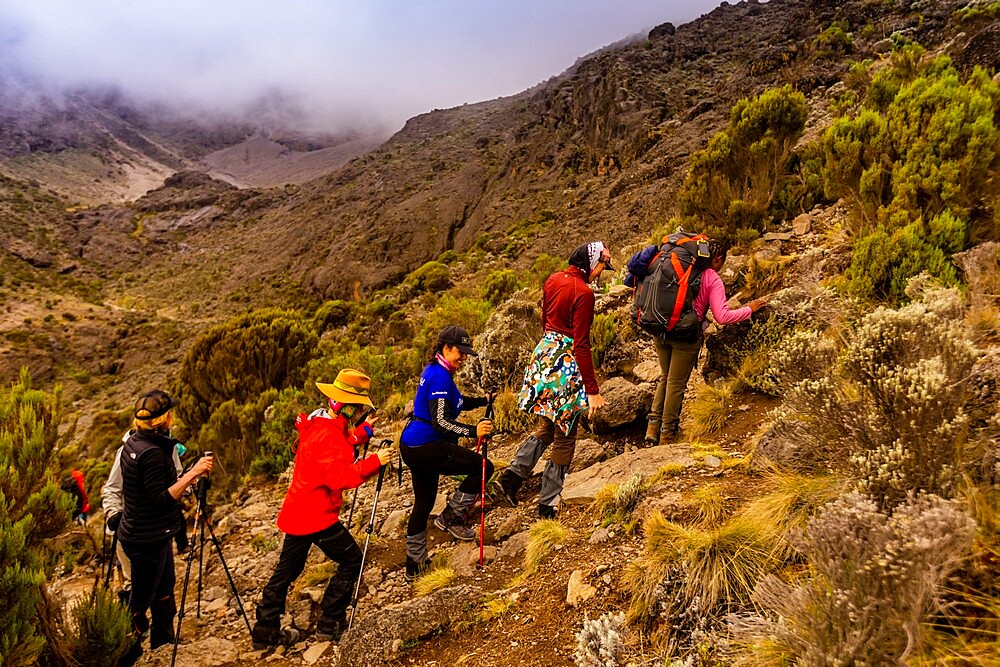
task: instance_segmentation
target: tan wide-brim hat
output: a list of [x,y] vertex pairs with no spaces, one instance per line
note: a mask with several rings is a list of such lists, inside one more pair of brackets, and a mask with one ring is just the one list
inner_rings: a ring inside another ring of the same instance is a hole
[[369,377],[354,369],[342,369],[333,383],[316,383],[317,388],[326,396],[335,401],[352,404],[362,404],[373,408],[374,405],[369,397],[371,382]]

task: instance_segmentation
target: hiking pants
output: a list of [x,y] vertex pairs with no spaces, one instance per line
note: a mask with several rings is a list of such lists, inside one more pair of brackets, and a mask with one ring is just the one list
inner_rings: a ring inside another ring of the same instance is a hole
[[685,389],[692,371],[696,365],[703,340],[700,336],[696,342],[666,341],[654,338],[654,344],[660,365],[661,375],[655,391],[650,416],[654,421],[658,415],[661,419],[661,432],[676,433],[679,429],[681,407]]
[[[461,503],[450,503],[455,510],[460,512],[476,501],[481,492],[482,482],[482,458],[480,454],[451,442],[442,440],[418,446],[400,446],[401,458],[410,469],[414,495],[414,502],[407,525],[407,536],[416,536],[426,531],[429,517],[436,500],[440,475],[467,475],[456,491],[454,498],[462,499]],[[486,479],[492,476],[494,468],[492,462],[486,461]]]
[[537,416],[535,430],[520,446],[508,470],[523,480],[530,476],[535,465],[545,451],[549,449],[549,460],[543,473],[542,487],[538,504],[552,506],[558,505],[558,498],[561,493],[564,480],[570,466],[575,449],[579,419],[574,422],[569,434],[564,434],[549,418]]
[[[176,605],[174,597],[175,575],[172,541],[168,539],[162,543],[146,544],[120,543],[132,566],[132,586],[128,604],[136,642],[123,660],[125,664],[131,664],[142,654],[141,635],[149,630],[151,649],[174,641],[173,623],[176,613]],[[152,621],[151,625],[146,615],[147,610],[151,611]]]
[[350,603],[354,585],[361,571],[362,561],[362,551],[348,530],[338,521],[324,530],[304,536],[285,534],[279,558],[274,572],[263,590],[261,601],[256,610],[256,622],[253,633],[255,639],[267,643],[280,632],[280,622],[285,609],[286,599],[289,587],[304,569],[311,546],[315,544],[331,561],[338,563],[337,572],[329,581],[320,604],[321,617],[317,624],[317,632],[331,631],[346,619],[346,610]]

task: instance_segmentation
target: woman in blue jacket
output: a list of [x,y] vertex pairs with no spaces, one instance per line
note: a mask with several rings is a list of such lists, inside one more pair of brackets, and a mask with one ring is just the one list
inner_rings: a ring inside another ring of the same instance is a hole
[[[434,358],[423,371],[415,397],[413,415],[400,436],[402,460],[410,467],[414,494],[414,503],[407,526],[406,551],[406,576],[410,581],[427,567],[427,522],[436,499],[440,475],[467,475],[449,501],[443,512],[435,520],[435,526],[448,532],[457,539],[469,541],[475,539],[475,531],[469,528],[470,513],[481,492],[482,458],[474,452],[458,445],[458,439],[483,437],[492,433],[492,421],[484,419],[474,426],[458,422],[457,417],[462,411],[486,406],[487,398],[464,398],[452,378],[470,355],[475,356],[468,333],[459,326],[448,326],[439,333]],[[493,467],[487,460],[486,467],[487,480],[492,475]]]

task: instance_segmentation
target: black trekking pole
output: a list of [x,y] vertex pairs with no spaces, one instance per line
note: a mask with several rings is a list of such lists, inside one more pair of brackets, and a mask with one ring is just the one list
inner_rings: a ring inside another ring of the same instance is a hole
[[106,589],[110,589],[110,583],[116,559],[116,552],[118,539],[117,530],[113,534],[111,545],[111,549],[109,561],[104,583]]
[[[182,624],[185,613],[186,600],[192,565],[194,561],[195,549],[191,548],[188,552],[180,603],[178,611],[177,626],[174,639],[170,666],[174,667],[176,659]],[[196,536],[203,519],[203,511],[207,496],[208,484],[206,479],[203,477],[198,480],[195,493],[196,501],[196,509],[194,525],[194,533]]]
[[[207,506],[204,511],[206,511],[205,520],[202,521],[200,533],[200,540],[198,546],[199,557],[197,589],[196,606],[196,618],[200,619],[200,610],[202,598],[204,562],[205,532],[206,525],[208,525]],[[206,478],[206,494],[210,483],[207,477]],[[199,535],[195,533],[193,539],[198,541]],[[193,550],[196,546],[192,544],[188,547]]]
[[[382,465],[379,470],[374,499],[370,517],[366,530],[366,538],[362,554],[361,565],[359,572],[352,599],[352,611],[348,626],[348,631],[352,627],[354,618],[357,610],[360,587],[364,571],[364,565],[371,536],[374,529],[375,516],[382,485],[384,479],[386,466]],[[393,442],[387,439],[382,441],[381,446],[385,447]]]
[[[481,474],[481,494],[480,498],[481,510],[481,515],[479,541],[479,568],[483,570],[484,564],[485,513],[486,481],[486,475],[488,456],[488,448],[490,437],[491,436],[487,435],[480,438],[478,445],[481,446],[482,463]],[[494,405],[497,389],[494,388],[489,391],[487,407],[484,416],[484,420],[492,420],[494,411]]]
[[[358,487],[355,487],[353,495],[350,504],[347,526],[349,533],[353,525],[353,519],[358,493]],[[363,460],[367,455],[368,447],[370,440],[364,444],[362,455],[357,459],[358,461]]]
[[204,524],[208,529],[210,538],[224,571],[231,589],[237,602],[239,613],[243,618],[248,631],[252,636],[252,630],[240,595],[233,577],[222,552],[221,545],[215,533],[210,520],[206,518]]

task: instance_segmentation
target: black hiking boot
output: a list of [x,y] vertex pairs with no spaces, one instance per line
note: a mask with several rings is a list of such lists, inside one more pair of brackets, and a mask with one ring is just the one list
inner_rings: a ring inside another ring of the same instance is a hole
[[467,526],[467,518],[464,514],[460,514],[451,508],[451,506],[446,506],[442,512],[434,521],[434,525],[438,528],[447,532],[457,539],[464,541],[471,541],[476,539],[476,532],[471,529]]
[[257,651],[280,645],[289,646],[295,643],[300,639],[300,634],[298,630],[294,628],[276,628],[269,626],[263,626],[258,623],[253,626],[251,633],[253,649]]
[[421,562],[416,561],[407,556],[406,559],[405,572],[404,577],[406,581],[411,582],[426,572],[430,568],[431,562],[430,560],[425,560]]
[[346,618],[335,621],[327,621],[321,618],[317,625],[315,639],[318,641],[326,641],[339,642],[343,634],[347,629],[347,623]]
[[490,489],[494,493],[495,497],[512,507],[516,507],[518,503],[517,494],[523,482],[520,477],[508,470],[504,470],[499,477],[493,480],[490,485]]
[[548,505],[540,504],[538,506],[538,514],[541,519],[555,519],[557,515],[556,507]]

